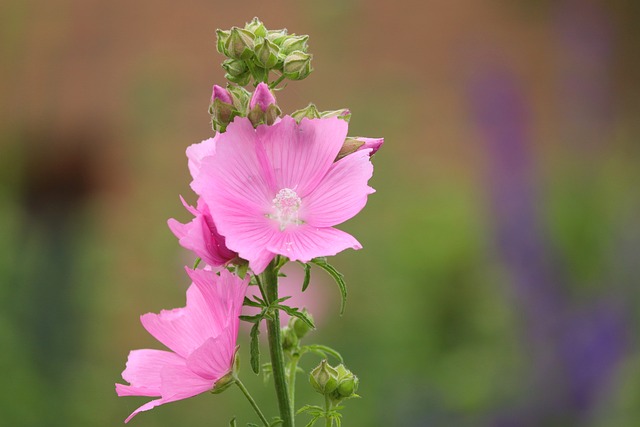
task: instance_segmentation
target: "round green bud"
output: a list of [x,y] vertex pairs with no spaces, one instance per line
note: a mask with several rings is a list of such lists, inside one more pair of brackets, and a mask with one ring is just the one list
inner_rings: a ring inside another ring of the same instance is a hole
[[279,49],[277,45],[267,39],[262,39],[255,47],[255,52],[256,62],[262,67],[268,69],[272,68],[278,63],[279,57]]
[[267,30],[263,23],[256,17],[254,17],[250,22],[245,25],[245,29],[249,31],[255,35],[257,37],[265,37],[267,34]]
[[294,35],[290,35],[285,38],[282,42],[281,47],[281,51],[285,56],[295,51],[306,52],[308,47],[307,44],[309,37],[308,35],[298,36]]
[[311,371],[309,379],[312,386],[318,393],[329,396],[334,391],[335,391],[338,385],[337,377],[338,373],[335,369],[328,364],[326,360],[323,360],[318,366]]
[[280,46],[287,37],[287,31],[286,29],[283,29],[279,30],[272,30],[267,32],[266,38],[275,44],[275,45]]
[[301,51],[295,51],[286,56],[283,66],[283,73],[285,77],[291,80],[301,80],[307,77],[312,72],[311,63],[312,56],[311,55]]
[[238,59],[226,59],[222,64],[222,68],[230,75],[237,77],[242,76],[249,71],[245,61]]
[[[291,325],[296,336],[301,340],[312,328],[308,324],[297,318],[293,317],[292,320]],[[313,322],[312,316],[304,308],[303,311],[311,320]]]
[[256,36],[250,31],[236,27],[233,27],[224,47],[228,56],[234,59],[248,59],[252,57],[255,44],[255,40]]
[[228,39],[230,35],[230,31],[228,31],[217,29],[219,30],[216,30],[217,39],[217,43],[216,47],[218,52],[228,57],[228,53],[225,47]]

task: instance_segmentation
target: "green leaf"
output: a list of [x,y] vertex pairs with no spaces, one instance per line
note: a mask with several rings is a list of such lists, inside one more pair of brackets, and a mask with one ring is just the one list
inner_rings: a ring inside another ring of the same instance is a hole
[[256,307],[261,308],[264,306],[262,300],[256,297],[256,301],[254,301],[250,299],[247,297],[245,297],[243,303],[244,306]]
[[318,344],[313,344],[311,345],[307,345],[303,347],[303,349],[317,353],[325,357],[328,355],[330,355],[337,359],[340,363],[344,363],[343,359],[339,352],[327,346]]
[[321,407],[316,405],[306,405],[302,407],[296,412],[296,415],[298,415],[305,412],[315,416],[319,413],[324,415],[324,408]]
[[311,328],[315,330],[315,325],[309,316],[305,313],[296,308],[291,307],[283,305],[278,305],[277,307],[285,312],[289,315],[298,318]]
[[194,270],[198,267],[202,260],[200,257],[197,257],[194,263],[193,268]]
[[299,261],[297,262],[304,267],[304,278],[302,286],[302,293],[306,290],[309,285],[310,281],[310,274],[311,268],[310,264],[306,263],[303,263]]
[[236,417],[235,416],[230,420],[229,425],[231,427],[237,427]]
[[241,315],[240,314],[239,319],[246,322],[255,323],[259,323],[263,318],[263,312],[259,314],[250,316],[246,315]]
[[334,280],[337,284],[340,289],[341,295],[341,301],[340,316],[344,313],[347,297],[347,290],[346,285],[343,274],[337,271],[334,267],[327,263],[326,258],[322,257],[313,259],[310,262],[316,265],[326,271]]
[[282,419],[278,417],[276,417],[269,425],[269,427],[274,427],[280,425],[284,424],[283,423]]
[[248,422],[247,427],[259,427],[259,425],[253,423],[249,423]]
[[258,336],[259,336],[260,331],[259,329],[260,323],[258,320],[251,329],[250,334],[251,339],[250,344],[250,361],[251,367],[254,373],[257,374],[260,372],[260,353]]

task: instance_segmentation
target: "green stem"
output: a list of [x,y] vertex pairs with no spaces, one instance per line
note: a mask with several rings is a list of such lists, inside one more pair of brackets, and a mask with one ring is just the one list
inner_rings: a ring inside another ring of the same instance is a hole
[[272,89],[274,89],[278,84],[282,82],[285,78],[284,74],[278,78],[278,79],[273,82],[269,84],[269,88]]
[[325,403],[326,423],[326,427],[332,427],[333,425],[333,419],[329,416],[329,412],[331,408],[331,403],[328,396],[325,395]]
[[297,366],[300,356],[297,354],[293,354],[291,357],[289,376],[288,382],[289,390],[289,397],[291,404],[291,406],[295,408],[295,383],[297,371]]
[[[282,347],[281,330],[278,310],[274,310],[271,314],[271,320],[267,319],[267,327],[273,378],[279,407],[280,417],[283,423],[283,427],[294,427],[294,420],[293,409],[289,397],[286,380],[284,356]],[[274,303],[278,298],[278,280],[276,268],[276,259],[269,264],[263,273],[263,283],[266,288],[266,294],[269,304]]]
[[244,385],[239,378],[235,377],[235,382],[243,393],[255,411],[258,416],[266,427],[269,427],[269,423],[268,421],[247,389]]

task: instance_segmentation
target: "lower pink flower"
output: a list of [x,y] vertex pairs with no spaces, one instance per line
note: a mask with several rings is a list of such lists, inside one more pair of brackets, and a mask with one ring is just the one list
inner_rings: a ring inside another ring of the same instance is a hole
[[239,324],[239,316],[247,289],[249,278],[243,280],[225,270],[221,271],[219,276],[212,271],[186,269],[193,282],[187,291],[186,307],[170,310],[163,310],[160,314],[148,313],[141,317],[141,322],[147,331],[172,351],[145,349],[131,351],[122,378],[131,385],[116,384],[117,396],[143,396],[160,397],[139,407],[124,421],[127,422],[137,414],[166,403],[188,398],[212,389],[218,381],[232,370]]

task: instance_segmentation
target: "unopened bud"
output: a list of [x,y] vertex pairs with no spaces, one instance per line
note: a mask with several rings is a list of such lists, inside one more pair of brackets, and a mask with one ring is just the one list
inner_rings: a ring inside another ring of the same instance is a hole
[[366,149],[371,149],[369,155],[371,156],[377,152],[384,142],[384,138],[376,138],[354,137],[347,137],[336,158],[335,161],[339,160],[342,158],[359,150]]
[[223,102],[229,104],[233,104],[233,101],[231,96],[228,90],[218,85],[213,85],[212,91],[211,102],[212,104],[216,99],[220,99]]
[[295,51],[306,52],[308,47],[307,42],[310,36],[306,35],[300,36],[292,35],[285,38],[282,42],[281,46],[281,50],[284,55],[287,55]]
[[295,119],[297,123],[300,123],[303,118],[308,118],[312,119],[321,117],[319,112],[315,104],[311,103],[308,106],[302,109],[294,111],[290,116]]
[[255,50],[256,61],[261,67],[269,69],[274,67],[278,63],[279,57],[278,58],[279,50],[277,45],[265,38],[260,42],[256,45]]
[[338,372],[328,364],[326,360],[322,360],[322,362],[315,368],[311,371],[309,379],[312,386],[318,393],[325,395],[329,395],[336,390],[338,384],[337,380]]
[[[298,338],[301,339],[310,331],[312,330],[311,326],[305,322],[296,317],[292,317],[290,321],[290,325],[293,330]],[[313,322],[312,316],[303,308],[303,313]]]
[[287,34],[287,29],[283,29],[279,30],[272,30],[267,32],[266,38],[278,46],[281,46],[284,41],[288,37]]
[[349,122],[351,117],[351,113],[349,109],[339,109],[341,110],[337,110],[321,112],[320,114],[322,118],[335,117],[337,117],[346,121],[347,122]]
[[256,88],[249,102],[247,116],[254,126],[255,128],[260,124],[272,125],[281,113],[280,109],[276,106],[276,99],[266,83],[260,82]]
[[245,25],[245,29],[249,31],[258,37],[264,37],[268,34],[266,28],[262,22],[256,17],[254,17],[251,22],[250,22]]
[[246,111],[247,106],[250,98],[251,97],[251,93],[241,86],[233,85],[228,85],[227,89],[231,95],[234,105],[238,111]]
[[285,77],[291,80],[301,80],[307,77],[312,72],[311,63],[312,56],[311,55],[301,51],[295,51],[286,56],[283,67],[283,73]]
[[282,340],[282,346],[284,351],[289,351],[294,349],[298,346],[299,340],[297,336],[293,330],[287,326],[282,328],[281,332]]
[[215,130],[223,130],[232,120],[237,114],[237,110],[234,107],[232,98],[228,90],[214,84],[211,99],[211,104],[209,110],[212,116],[212,125]]
[[218,52],[226,56],[228,56],[228,52],[225,47],[227,43],[227,41],[230,35],[230,31],[228,31],[217,29],[219,30],[216,30],[217,39],[217,43],[216,47]]
[[253,52],[255,40],[255,35],[250,31],[236,27],[233,27],[231,30],[225,46],[228,56],[234,59],[248,59],[253,56]]
[[357,390],[359,382],[358,378],[350,371],[345,367],[341,364],[335,369],[338,373],[338,386],[332,396],[335,400],[341,400],[353,396]]
[[223,69],[230,75],[235,77],[240,76],[247,74],[249,71],[245,61],[238,59],[227,59],[222,64]]

